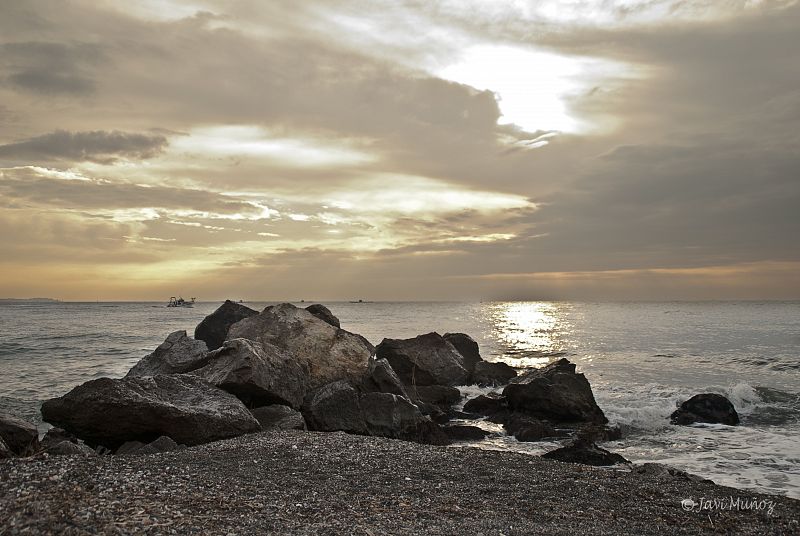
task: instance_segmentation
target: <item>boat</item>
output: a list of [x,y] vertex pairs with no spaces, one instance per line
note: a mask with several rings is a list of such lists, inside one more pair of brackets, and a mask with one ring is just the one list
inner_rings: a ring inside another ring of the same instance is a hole
[[173,307],[192,308],[195,302],[195,298],[191,298],[191,301],[187,301],[180,297],[170,297],[167,307]]

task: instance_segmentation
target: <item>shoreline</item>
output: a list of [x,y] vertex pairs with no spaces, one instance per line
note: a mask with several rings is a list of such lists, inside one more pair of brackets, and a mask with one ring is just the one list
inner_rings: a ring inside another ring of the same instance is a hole
[[[274,532],[285,534],[389,534],[410,533],[443,534],[501,533],[596,534],[695,534],[733,531],[738,534],[793,533],[800,531],[800,500],[725,487],[681,473],[670,474],[657,466],[632,466],[632,471],[563,463],[518,453],[490,451],[469,447],[437,447],[396,440],[336,433],[268,431],[161,454],[87,457],[65,456],[22,458],[0,461],[0,525],[2,534],[47,533],[182,533],[244,534]],[[688,511],[682,501],[689,499],[699,503]],[[738,509],[730,501],[739,497]]]

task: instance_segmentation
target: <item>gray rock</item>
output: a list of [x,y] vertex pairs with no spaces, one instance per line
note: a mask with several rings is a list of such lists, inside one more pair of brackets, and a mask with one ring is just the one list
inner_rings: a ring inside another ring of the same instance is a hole
[[263,430],[271,429],[288,430],[306,430],[307,428],[305,421],[301,413],[285,405],[272,405],[255,408],[250,410],[253,415],[259,422]]
[[10,448],[6,444],[4,440],[0,436],[0,460],[9,458],[14,457],[14,454]]
[[368,363],[368,368],[361,385],[364,392],[381,392],[393,394],[409,398],[407,391],[387,360],[371,358]]
[[174,440],[167,436],[162,436],[137,450],[134,454],[141,455],[152,454],[171,451],[179,449],[181,447]]
[[739,424],[739,417],[732,403],[725,397],[721,395],[712,393],[697,394],[681,404],[677,410],[671,415],[670,420],[672,424],[685,425],[696,423],[719,423],[733,426]]
[[495,393],[490,393],[486,395],[479,395],[476,397],[467,401],[464,406],[464,412],[481,415],[488,415],[506,410],[506,405],[505,398]]
[[258,312],[241,304],[226,300],[223,304],[212,313],[203,319],[195,329],[194,338],[205,342],[209,350],[214,350],[220,347],[228,337],[228,329],[234,324],[244,319],[258,314]]
[[437,406],[444,411],[461,400],[461,393],[457,388],[448,386],[438,385],[423,386],[420,385],[416,386],[409,386],[408,389],[411,400],[423,402],[423,403]]
[[46,401],[42,406],[42,415],[45,421],[64,429],[93,446],[102,445],[112,450],[127,441],[135,440],[147,442],[165,434],[181,444],[194,445],[231,437],[260,430],[259,424],[236,397],[215,387],[202,379],[187,375],[159,375],[153,377],[116,379],[102,378],[84,383],[63,396]]
[[601,409],[597,406],[589,383],[583,374],[575,373],[575,365],[563,358],[540,369],[530,371],[514,379],[503,391],[509,409],[538,418],[559,422],[581,422],[603,424],[608,422]]
[[504,427],[508,434],[513,435],[519,442],[532,442],[539,441],[545,438],[556,437],[560,435],[551,424],[522,414],[514,413],[505,418]]
[[377,358],[386,359],[402,381],[407,385],[462,385],[466,383],[469,375],[463,364],[463,357],[453,346],[437,333],[433,332],[410,339],[385,339],[377,346]]
[[121,455],[134,454],[147,444],[140,441],[127,441],[118,448],[115,453],[117,455]]
[[314,392],[306,401],[303,406],[303,414],[310,430],[318,431],[343,431],[356,434],[370,435],[361,409],[359,392],[346,381],[340,380],[326,385]]
[[248,407],[275,404],[283,404],[299,408],[305,395],[308,382],[308,369],[286,351],[268,343],[262,343],[240,338],[226,341],[221,348],[209,353],[207,358],[208,364],[202,368],[191,373],[236,396]]
[[475,364],[471,377],[471,382],[481,386],[497,386],[504,385],[517,376],[517,372],[513,367],[501,362],[493,362],[481,361]]
[[152,353],[144,357],[127,373],[126,377],[144,377],[162,374],[173,374],[189,372],[205,365],[208,349],[205,342],[188,337],[185,330],[172,332],[160,346]]
[[603,449],[592,443],[580,441],[576,441],[569,445],[549,452],[542,455],[542,458],[552,459],[569,463],[574,463],[597,466],[608,466],[623,463],[631,463],[620,455]]
[[97,454],[93,449],[82,443],[76,443],[68,440],[64,440],[51,446],[44,451],[45,452],[50,455],[71,455],[92,456],[96,456]]
[[270,344],[287,351],[297,359],[299,363],[307,368],[309,372],[307,388],[310,392],[324,385],[340,380],[346,380],[353,384],[359,384],[367,369],[368,360],[374,354],[374,347],[363,337],[335,327],[318,318],[305,309],[298,308],[291,304],[286,303],[265,308],[260,314],[239,321],[229,329],[228,338],[244,338],[264,344]]
[[78,439],[73,435],[60,428],[54,427],[48,430],[40,442],[40,449],[44,451],[64,441],[68,441],[74,443],[78,443]]
[[459,352],[463,358],[463,365],[467,372],[471,374],[476,364],[483,361],[480,355],[478,344],[469,335],[462,333],[444,333],[443,338],[453,346]]
[[324,321],[334,327],[341,328],[339,319],[325,306],[321,304],[314,304],[306,307],[307,312],[308,311],[316,317]]
[[38,447],[38,431],[35,425],[6,413],[0,413],[0,436],[8,449],[16,455],[21,456],[29,455],[36,451]]

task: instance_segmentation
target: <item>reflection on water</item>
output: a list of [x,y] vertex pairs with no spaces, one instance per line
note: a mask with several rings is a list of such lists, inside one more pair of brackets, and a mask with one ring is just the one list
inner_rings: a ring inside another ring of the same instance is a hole
[[503,302],[489,304],[485,312],[502,359],[515,366],[528,367],[539,367],[547,364],[555,357],[566,355],[568,335],[573,331],[566,314],[566,305],[548,302]]

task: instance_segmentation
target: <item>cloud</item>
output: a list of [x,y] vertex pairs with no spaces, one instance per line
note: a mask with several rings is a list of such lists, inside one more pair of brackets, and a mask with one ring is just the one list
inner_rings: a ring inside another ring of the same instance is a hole
[[0,159],[8,161],[40,163],[55,160],[61,160],[78,162],[87,161],[103,164],[112,164],[121,158],[138,160],[152,158],[161,153],[168,144],[167,138],[161,135],[132,133],[116,131],[71,132],[63,130],[56,130],[54,132],[0,146]]
[[100,47],[89,43],[64,44],[60,43],[27,41],[0,44],[0,82],[19,91],[43,95],[85,96],[94,92],[96,87],[93,72],[104,60]]

